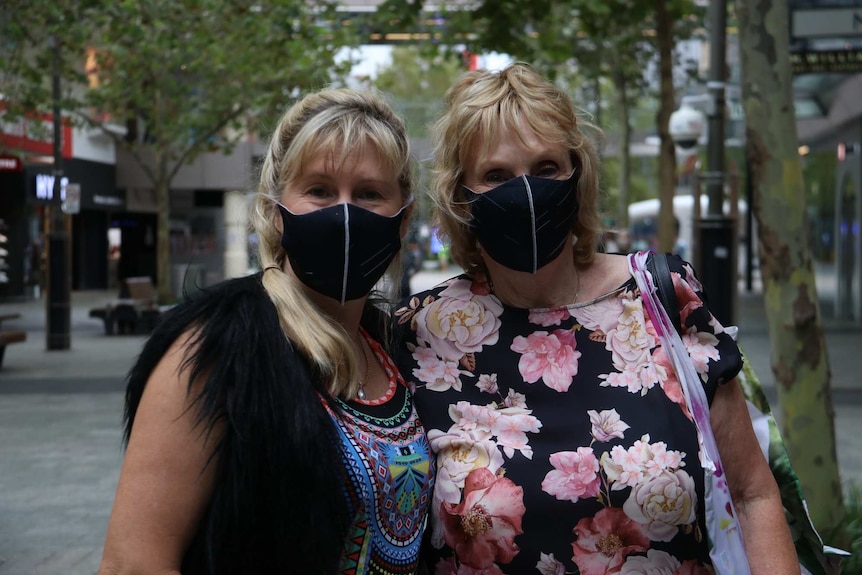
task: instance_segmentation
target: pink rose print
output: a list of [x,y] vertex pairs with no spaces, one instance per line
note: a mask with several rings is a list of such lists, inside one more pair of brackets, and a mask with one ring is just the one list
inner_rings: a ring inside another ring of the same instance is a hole
[[496,411],[500,416],[496,421],[491,431],[497,438],[498,445],[502,448],[507,457],[512,458],[516,450],[530,460],[533,453],[526,432],[537,433],[542,426],[541,422],[535,417],[531,415],[531,410],[521,407],[502,407]]
[[568,308],[564,307],[555,307],[557,308],[552,308],[537,310],[531,310],[528,317],[528,321],[533,324],[548,327],[558,325],[563,321],[571,317]]
[[497,374],[496,373],[492,374],[481,374],[476,385],[479,390],[486,393],[493,394],[498,393]]
[[441,360],[431,348],[409,344],[408,349],[412,351],[412,356],[417,362],[418,368],[412,369],[412,375],[426,386],[429,390],[441,392],[451,389],[461,392],[462,386],[461,375],[473,376],[471,372],[459,369],[457,362]]
[[628,557],[620,572],[620,575],[714,575],[712,568],[701,564],[693,560],[687,560],[682,563],[666,552],[654,549],[647,550],[647,556],[632,556]]
[[619,415],[616,409],[599,411],[591,410],[587,411],[592,426],[591,433],[593,438],[599,442],[608,442],[613,438],[623,439],[625,430],[631,427],[621,420]]
[[680,561],[664,551],[649,549],[646,556],[631,556],[626,559],[625,563],[620,571],[620,575],[674,575],[680,566]]
[[457,575],[457,566],[454,558],[446,558],[444,559],[440,559],[435,566],[434,575]]
[[679,526],[690,525],[696,521],[697,498],[693,478],[683,471],[663,471],[661,474],[635,486],[623,506],[626,515],[644,527],[644,531],[652,540],[669,542],[676,536]]
[[680,309],[680,320],[682,325],[685,326],[689,315],[703,306],[703,302],[698,296],[695,290],[702,291],[702,286],[695,276],[690,267],[685,266],[687,278],[683,279],[679,274],[673,273],[671,275],[675,293]]
[[525,395],[515,391],[510,388],[506,397],[503,401],[503,405],[507,407],[527,408],[526,399]]
[[581,575],[606,575],[618,573],[629,554],[646,551],[650,541],[642,531],[640,525],[629,519],[621,509],[613,508],[603,508],[594,517],[581,519],[573,531],[577,539],[572,543],[573,557]]
[[554,453],[550,455],[550,463],[555,469],[547,473],[542,483],[542,490],[560,500],[568,500],[574,503],[583,498],[592,498],[597,496],[600,487],[599,462],[591,447],[579,447],[576,452],[568,451]]
[[455,281],[439,294],[438,298],[417,312],[414,318],[417,337],[428,344],[438,356],[446,360],[458,362],[465,354],[479,352],[483,346],[497,344],[500,325],[499,317],[503,310],[502,304],[492,295],[476,295],[471,292],[471,282],[463,279]]
[[540,552],[540,559],[536,566],[541,575],[565,575],[566,571],[565,567],[560,561],[556,560],[553,553],[547,554]]
[[668,399],[679,405],[687,416],[691,419],[681,384],[677,377],[671,360],[663,346],[658,346],[654,352],[652,358],[653,362],[662,376],[659,380],[660,385]]
[[447,558],[439,561],[435,567],[434,575],[503,575],[502,571],[495,564],[485,569],[474,569],[465,565],[458,566],[455,558]]
[[704,377],[708,370],[707,365],[710,360],[717,361],[721,357],[717,348],[718,340],[713,334],[706,332],[698,332],[695,327],[691,327],[682,337],[682,340],[698,374]]
[[641,302],[637,300],[622,299],[622,311],[619,316],[617,325],[608,331],[605,346],[612,354],[612,360],[615,368],[621,372],[625,369],[638,370],[649,361],[649,351],[656,345],[656,334],[651,322],[645,314]]
[[571,309],[571,314],[576,320],[580,324],[586,329],[592,331],[597,331],[606,334],[612,329],[617,327],[623,307],[623,301],[631,298],[630,292],[623,290],[618,297],[606,298],[586,307],[575,307]]
[[487,569],[495,563],[509,563],[521,549],[514,543],[515,536],[523,533],[521,522],[526,509],[523,503],[523,489],[504,477],[499,477],[485,469],[476,469],[467,476],[461,504],[441,503],[441,518],[445,543],[453,548],[461,564],[476,569]]
[[550,388],[560,392],[567,391],[578,371],[578,360],[582,354],[575,349],[576,344],[574,334],[569,330],[558,329],[551,333],[540,331],[534,332],[527,337],[517,336],[511,346],[512,351],[522,354],[518,365],[520,373],[527,383],[534,383],[540,379]]

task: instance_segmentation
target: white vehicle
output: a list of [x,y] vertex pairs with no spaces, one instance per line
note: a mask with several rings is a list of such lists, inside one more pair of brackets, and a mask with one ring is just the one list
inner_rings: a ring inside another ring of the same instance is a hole
[[[658,228],[657,226],[660,203],[658,199],[651,199],[630,204],[628,208],[629,228],[632,250],[657,249]],[[694,234],[695,226],[692,194],[674,196],[674,216],[677,233],[673,251],[687,261],[693,262],[696,248]],[[739,240],[737,255],[738,268],[741,274],[745,269],[745,220],[747,213],[747,203],[739,199],[736,228]],[[706,214],[708,209],[708,197],[703,193],[700,198],[702,216]],[[730,203],[725,200],[723,212],[726,216],[730,216]]]

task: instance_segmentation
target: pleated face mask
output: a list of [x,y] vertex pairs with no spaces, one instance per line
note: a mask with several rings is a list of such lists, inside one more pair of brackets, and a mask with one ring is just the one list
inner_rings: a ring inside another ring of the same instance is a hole
[[471,213],[470,227],[481,245],[491,258],[506,267],[514,270],[533,273],[559,256],[569,238],[579,206],[575,189],[576,169],[566,180],[560,180],[524,175],[511,179],[484,193],[476,193],[466,187],[462,187],[470,203]]
[[343,303],[367,295],[382,276],[401,248],[400,231],[406,208],[412,203],[412,197],[394,216],[383,216],[352,204],[342,203],[303,214],[294,214],[278,202],[283,224],[281,244],[297,277],[312,290]]

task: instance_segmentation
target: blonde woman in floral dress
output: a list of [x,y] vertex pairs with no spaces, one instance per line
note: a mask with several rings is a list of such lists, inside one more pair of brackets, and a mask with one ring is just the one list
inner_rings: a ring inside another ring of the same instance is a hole
[[[441,229],[451,242],[451,258],[467,272],[408,300],[397,313],[404,337],[398,365],[412,387],[438,468],[426,548],[428,570],[437,574],[701,574],[713,573],[705,524],[704,473],[699,460],[700,443],[677,378],[644,308],[625,256],[595,253],[599,234],[597,157],[592,144],[581,130],[570,98],[527,66],[517,63],[498,73],[469,72],[447,93],[444,113],[435,126],[435,180],[432,192]],[[721,326],[705,307],[703,290],[690,266],[676,257],[670,263],[686,345],[711,401],[711,420],[741,524],[752,574],[800,573],[776,485],[751,428],[742,393],[735,379],[743,361],[734,342],[735,328]]]

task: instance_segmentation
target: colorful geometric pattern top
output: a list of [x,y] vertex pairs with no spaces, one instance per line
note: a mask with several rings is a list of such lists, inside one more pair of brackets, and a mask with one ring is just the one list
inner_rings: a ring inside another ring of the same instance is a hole
[[352,528],[345,546],[341,572],[347,575],[395,575],[416,573],[418,566],[418,557],[433,485],[434,468],[424,430],[414,408],[412,396],[388,354],[365,333],[366,339],[389,377],[391,389],[384,396],[386,401],[337,401],[341,410],[339,416],[330,411],[343,445],[343,454],[348,476],[346,484],[347,496],[353,516]]

